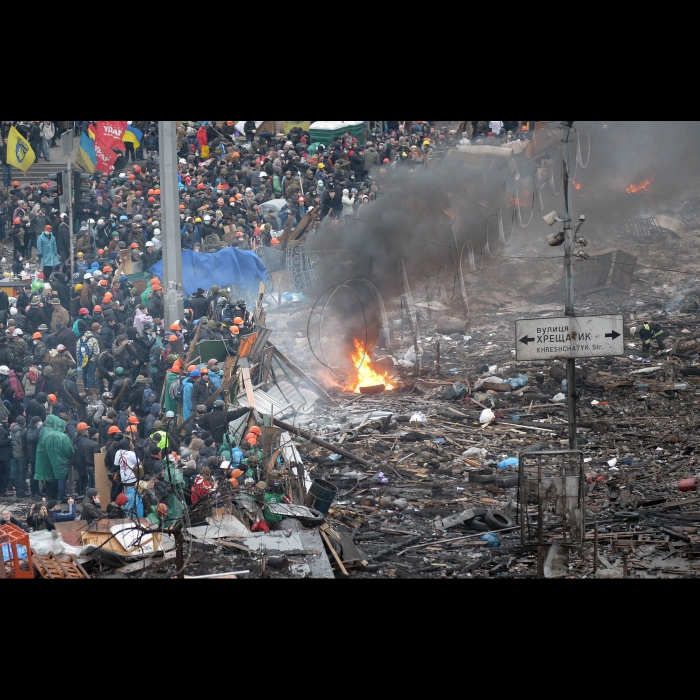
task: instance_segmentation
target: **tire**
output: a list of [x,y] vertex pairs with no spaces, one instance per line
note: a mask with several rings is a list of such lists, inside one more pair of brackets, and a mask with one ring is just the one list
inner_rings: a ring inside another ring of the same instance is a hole
[[488,510],[486,509],[474,509],[474,516],[475,518],[483,521],[487,514]]
[[490,532],[490,527],[482,520],[477,518],[477,519],[472,520],[465,524],[472,530],[478,532]]
[[323,514],[313,508],[308,509],[312,511],[313,517],[299,517],[298,519],[301,524],[305,527],[309,529],[313,529],[321,526],[325,522],[326,518]]
[[497,531],[513,527],[514,523],[511,519],[501,513],[493,511],[489,511],[485,517],[485,522],[490,528],[490,530]]

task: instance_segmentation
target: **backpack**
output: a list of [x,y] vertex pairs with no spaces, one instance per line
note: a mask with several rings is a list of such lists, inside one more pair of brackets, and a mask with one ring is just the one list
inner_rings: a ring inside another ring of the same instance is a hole
[[86,341],[81,341],[78,352],[79,362],[79,367],[83,369],[87,366],[91,359],[93,355],[92,351]]
[[25,394],[24,389],[19,379],[15,376],[10,376],[10,385],[14,392],[14,398],[20,400],[25,399]]
[[178,388],[176,398],[177,403],[184,406],[184,400],[185,382],[181,377],[178,381]]
[[37,382],[40,375],[37,365],[33,365],[28,368],[27,375],[30,381],[35,386]]
[[172,382],[168,390],[169,397],[174,401],[178,401],[178,396],[180,392],[180,387],[182,383],[182,377],[178,377],[177,379]]
[[151,408],[155,402],[155,392],[151,389],[145,389],[143,395],[141,408],[142,412],[146,414],[149,413]]
[[96,403],[92,403],[87,406],[87,412],[88,424],[92,425],[94,417],[98,409],[102,404],[102,402],[98,402]]

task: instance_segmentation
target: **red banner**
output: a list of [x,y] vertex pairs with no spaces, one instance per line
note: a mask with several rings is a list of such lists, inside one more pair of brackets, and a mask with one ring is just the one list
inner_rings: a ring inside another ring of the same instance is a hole
[[117,160],[119,156],[113,151],[111,143],[106,142],[98,136],[95,140],[95,151],[97,159],[96,169],[101,172],[107,173]]
[[127,128],[127,121],[97,121],[97,137],[102,139],[103,142],[113,148],[117,148],[123,151],[126,150],[123,138]]

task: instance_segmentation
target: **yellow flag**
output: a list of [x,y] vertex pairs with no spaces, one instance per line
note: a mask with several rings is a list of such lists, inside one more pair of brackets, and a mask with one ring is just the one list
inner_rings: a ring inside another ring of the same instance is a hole
[[13,125],[8,135],[7,154],[7,163],[25,172],[29,169],[36,159],[36,155],[28,142],[17,130]]

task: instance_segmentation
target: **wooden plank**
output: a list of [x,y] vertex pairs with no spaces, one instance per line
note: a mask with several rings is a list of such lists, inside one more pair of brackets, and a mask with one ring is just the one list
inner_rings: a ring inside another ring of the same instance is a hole
[[324,525],[320,530],[320,534],[324,541],[328,549],[333,556],[343,575],[347,577],[350,576],[344,566],[342,561],[335,550],[326,533],[328,526]]
[[106,457],[106,451],[100,453],[95,455],[94,459],[95,467],[95,484],[100,496],[101,506],[102,511],[106,512],[111,500],[111,483],[109,477],[109,469],[105,463]]
[[255,409],[256,405],[254,393],[254,389],[250,374],[250,369],[243,367],[241,369],[241,375],[248,402],[249,407]]

